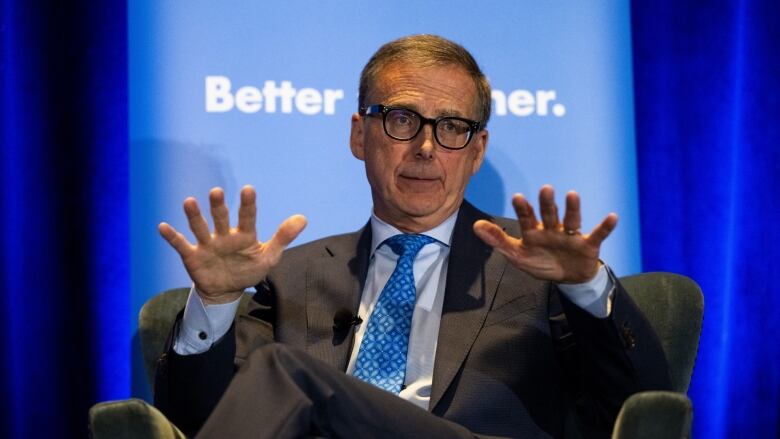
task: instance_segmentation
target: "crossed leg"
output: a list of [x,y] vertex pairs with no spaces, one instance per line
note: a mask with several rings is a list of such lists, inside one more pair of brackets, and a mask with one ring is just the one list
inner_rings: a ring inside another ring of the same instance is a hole
[[312,436],[374,438],[475,438],[465,427],[436,416],[390,393],[343,373],[302,352],[281,344],[271,344],[255,350],[236,374],[224,395],[197,436],[207,438],[214,437],[295,438]]

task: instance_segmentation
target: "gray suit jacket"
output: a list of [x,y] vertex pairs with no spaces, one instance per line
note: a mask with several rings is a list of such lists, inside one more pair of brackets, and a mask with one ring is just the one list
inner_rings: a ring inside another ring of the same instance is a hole
[[[624,399],[636,391],[671,388],[664,354],[653,330],[618,283],[609,319],[597,319],[560,296],[552,283],[535,279],[511,266],[504,257],[483,243],[471,230],[476,219],[488,219],[502,226],[511,234],[519,236],[517,221],[490,217],[464,201],[454,228],[434,371],[429,411],[461,424],[478,433],[503,436],[532,437],[545,434],[562,438],[566,424],[573,425],[589,436],[607,436]],[[259,286],[248,313],[236,317],[235,325],[224,339],[205,354],[182,357],[170,350],[158,373],[156,404],[178,425],[196,430],[214,406],[233,374],[253,349],[266,343],[280,342],[295,346],[338,369],[345,370],[353,343],[353,331],[334,329],[334,316],[340,308],[357,312],[368,266],[372,231],[368,226],[355,233],[330,237],[287,250],[279,264]],[[199,376],[211,376],[213,387],[193,389],[188,385]]]

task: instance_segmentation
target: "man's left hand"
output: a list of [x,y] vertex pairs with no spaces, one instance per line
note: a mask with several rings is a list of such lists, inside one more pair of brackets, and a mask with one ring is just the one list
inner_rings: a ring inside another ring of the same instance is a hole
[[497,225],[485,220],[478,220],[473,226],[475,233],[485,242],[506,256],[514,266],[538,279],[547,280],[559,283],[583,283],[592,279],[598,273],[600,245],[617,226],[617,214],[611,213],[588,234],[580,234],[581,220],[579,195],[573,191],[568,192],[566,198],[566,210],[562,224],[559,220],[558,208],[554,200],[554,192],[552,186],[546,185],[540,190],[539,198],[541,222],[537,221],[533,208],[523,195],[515,195],[512,200],[522,232],[522,238],[518,239],[509,235]]

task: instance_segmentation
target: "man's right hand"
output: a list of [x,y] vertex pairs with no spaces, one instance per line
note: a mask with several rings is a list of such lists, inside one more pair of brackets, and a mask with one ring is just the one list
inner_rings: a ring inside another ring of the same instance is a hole
[[190,196],[184,202],[184,208],[190,228],[198,243],[193,245],[170,225],[164,222],[158,226],[159,232],[179,254],[204,304],[228,303],[239,298],[245,289],[256,285],[266,276],[268,272],[279,260],[283,251],[300,233],[306,225],[306,218],[301,215],[294,215],[286,219],[279,227],[271,239],[264,243],[257,241],[256,222],[256,194],[254,188],[248,185],[242,188],[239,212],[238,227],[230,228],[228,209],[224,201],[224,191],[220,188],[213,188],[209,194],[211,213],[214,224],[214,233],[210,233],[207,223],[201,212],[196,200]]

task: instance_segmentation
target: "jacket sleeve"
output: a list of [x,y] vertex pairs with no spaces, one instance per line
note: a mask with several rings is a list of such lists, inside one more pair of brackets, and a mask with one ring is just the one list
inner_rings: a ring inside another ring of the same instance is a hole
[[599,319],[577,306],[556,291],[550,297],[556,297],[559,303],[551,299],[551,325],[556,344],[557,359],[564,374],[563,382],[572,398],[578,426],[585,437],[609,437],[622,404],[632,394],[648,390],[671,390],[672,386],[667,363],[661,344],[650,324],[618,281],[613,279],[615,286],[611,313],[607,318]]
[[237,369],[251,350],[261,345],[273,342],[273,295],[270,286],[266,281],[256,287],[257,292],[245,306],[241,306],[230,330],[205,353],[190,355],[179,355],[173,349],[173,343],[183,316],[183,311],[178,315],[165,347],[165,351],[158,360],[155,381],[154,405],[172,422],[188,436],[194,436],[204,423],[224,393]]

